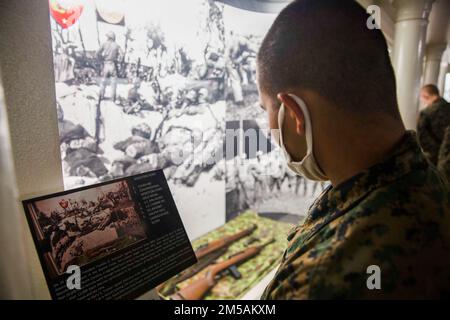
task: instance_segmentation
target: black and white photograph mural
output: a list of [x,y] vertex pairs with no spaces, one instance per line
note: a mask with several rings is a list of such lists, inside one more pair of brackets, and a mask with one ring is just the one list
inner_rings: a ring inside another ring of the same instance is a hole
[[[56,96],[65,187],[68,189],[161,168],[163,168],[189,235],[193,239],[219,226],[247,209],[268,213],[279,213],[300,216],[322,188],[290,173],[284,164],[283,156],[270,140],[265,115],[260,108],[256,83],[256,55],[263,36],[275,17],[275,13],[261,12],[245,5],[246,1],[184,0],[49,0],[53,46]],[[256,146],[246,133],[247,128],[257,132]]]
[[[323,183],[310,183],[303,178],[295,175],[285,165],[283,156],[276,144],[271,142],[266,114],[260,106],[256,78],[256,58],[258,49],[267,31],[276,17],[276,13],[271,13],[266,10],[255,11],[248,8],[256,8],[251,2],[243,3],[241,7],[225,6],[223,11],[226,45],[226,101],[227,139],[234,139],[238,147],[234,153],[227,150],[227,161],[226,198],[227,220],[234,217],[244,210],[250,209],[276,217],[281,217],[286,214],[294,216],[288,217],[288,221],[298,223],[298,215],[303,215],[313,200],[322,191]],[[230,134],[228,130],[237,130],[238,133]],[[236,3],[236,1],[226,1],[230,3]]]
[[170,0],[140,1],[135,0],[81,1],[61,1],[50,1],[57,101],[65,186],[71,188],[160,168],[164,170],[191,237],[196,237],[225,222],[224,177],[216,174],[214,167],[218,163],[207,158],[217,150],[222,148],[225,122],[224,81],[222,8],[214,2],[205,0],[179,1]]

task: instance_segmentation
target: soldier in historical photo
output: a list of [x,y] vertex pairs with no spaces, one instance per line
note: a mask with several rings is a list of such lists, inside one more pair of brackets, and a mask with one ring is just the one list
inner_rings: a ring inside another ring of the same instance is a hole
[[118,64],[123,54],[122,50],[116,42],[116,34],[112,31],[108,31],[106,35],[107,40],[103,43],[97,53],[98,60],[103,64],[101,75],[102,76],[100,88],[100,99],[105,99],[105,92],[108,81],[109,81],[111,88],[111,95],[110,97],[112,101],[116,102],[116,87],[117,89]]

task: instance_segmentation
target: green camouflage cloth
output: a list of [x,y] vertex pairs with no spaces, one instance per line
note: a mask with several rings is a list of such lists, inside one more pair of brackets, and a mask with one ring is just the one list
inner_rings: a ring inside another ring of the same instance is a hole
[[[192,243],[194,250],[203,245],[226,236],[235,234],[256,224],[258,228],[250,235],[232,244],[224,255],[217,260],[218,262],[226,260],[232,255],[237,253],[250,247],[262,244],[274,239],[275,241],[267,246],[255,257],[237,266],[238,271],[242,275],[241,279],[235,279],[230,275],[226,275],[222,277],[204,298],[208,300],[238,299],[259,282],[280,263],[283,252],[287,245],[286,236],[293,226],[288,224],[261,217],[251,211],[247,211],[227,223],[221,227],[208,233],[196,240]],[[203,275],[203,271],[193,277],[177,285],[178,289],[184,288]]]
[[[281,265],[275,277],[266,289],[263,298],[270,299],[334,299],[421,298],[450,297],[450,215],[449,190],[440,174],[425,158],[419,147],[415,133],[411,131],[407,133],[391,154],[383,161],[334,188],[330,186],[313,204],[303,225],[296,228],[288,237],[289,243]],[[366,268],[376,264],[381,270],[381,289],[369,290],[367,286],[369,275]]]
[[443,141],[445,129],[450,125],[450,104],[444,99],[441,98],[430,106],[424,109],[420,114],[418,126],[418,137],[423,150],[428,159],[435,165],[437,166],[439,149]]
[[447,182],[450,182],[450,126],[448,126],[445,131],[444,138],[439,151],[438,162],[437,167],[440,172],[447,178]]

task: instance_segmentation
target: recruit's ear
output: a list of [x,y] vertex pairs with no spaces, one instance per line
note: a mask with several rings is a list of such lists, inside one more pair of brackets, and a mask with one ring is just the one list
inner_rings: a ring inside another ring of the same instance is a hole
[[295,120],[296,126],[296,130],[297,134],[301,135],[305,135],[305,119],[304,114],[300,107],[297,103],[290,95],[282,93],[281,93],[277,96],[280,101],[280,102],[284,104],[287,115]]

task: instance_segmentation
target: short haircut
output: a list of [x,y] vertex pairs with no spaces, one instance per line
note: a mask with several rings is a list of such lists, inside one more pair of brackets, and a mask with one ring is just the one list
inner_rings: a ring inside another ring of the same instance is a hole
[[368,29],[367,24],[369,16],[362,6],[352,0],[296,0],[283,9],[274,22],[264,39],[258,54],[258,76],[262,90],[274,97],[280,92],[289,88],[308,89],[314,91],[338,107],[353,113],[372,114],[381,112],[400,119],[396,95],[395,75],[391,63],[385,38],[379,29]]
[[440,95],[439,90],[437,86],[433,84],[428,84],[424,86],[423,85],[422,90],[423,90],[429,95],[435,96],[439,96]]

